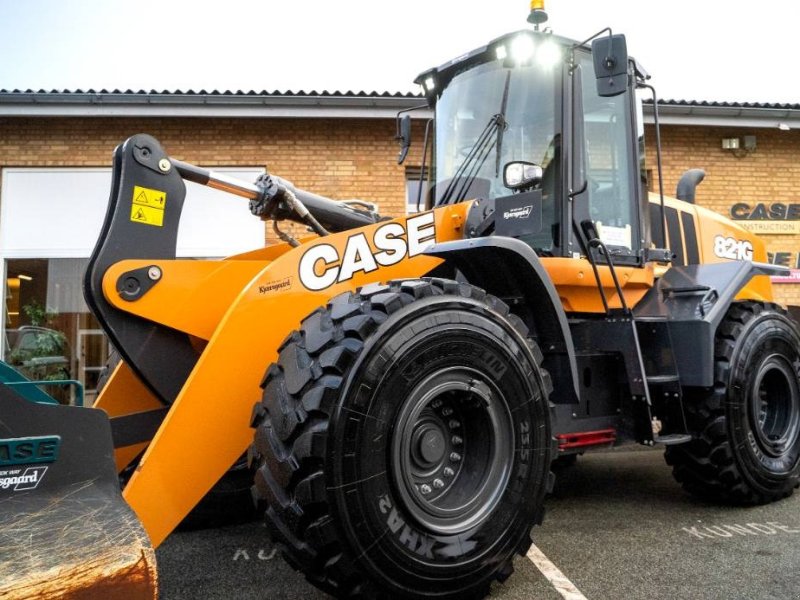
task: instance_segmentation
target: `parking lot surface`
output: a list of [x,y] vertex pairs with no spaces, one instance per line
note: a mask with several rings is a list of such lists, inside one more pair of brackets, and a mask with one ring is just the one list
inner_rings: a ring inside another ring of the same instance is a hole
[[[640,450],[608,452],[581,457],[575,466],[558,471],[555,491],[548,501],[544,526],[533,529],[534,543],[586,599],[735,599],[800,600],[800,494],[770,506],[743,508],[710,504],[690,497],[673,480],[660,451]],[[204,599],[320,599],[329,597],[310,586],[277,555],[259,523],[211,530],[175,533],[157,550],[163,600]],[[504,585],[493,588],[492,598],[557,600],[565,598],[527,557],[518,557],[514,574]]]

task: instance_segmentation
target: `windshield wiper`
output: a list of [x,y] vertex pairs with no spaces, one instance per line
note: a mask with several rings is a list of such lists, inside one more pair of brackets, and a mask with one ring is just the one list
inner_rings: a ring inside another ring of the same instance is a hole
[[501,126],[497,132],[496,153],[496,158],[495,177],[499,177],[501,160],[501,151],[504,134],[507,124],[505,117],[508,100],[511,75],[511,70],[508,70],[506,77],[499,115],[502,120]]
[[454,174],[443,194],[440,204],[447,204],[464,200],[465,195],[491,152],[492,146],[498,131],[505,127],[505,120],[502,114],[495,114],[491,118],[471,148],[464,160]]
[[442,197],[441,203],[446,204],[453,199],[455,203],[464,200],[474,180],[489,156],[494,138],[496,156],[495,177],[499,177],[503,136],[507,123],[505,117],[508,101],[511,76],[511,70],[507,71],[499,113],[493,115],[452,178]]

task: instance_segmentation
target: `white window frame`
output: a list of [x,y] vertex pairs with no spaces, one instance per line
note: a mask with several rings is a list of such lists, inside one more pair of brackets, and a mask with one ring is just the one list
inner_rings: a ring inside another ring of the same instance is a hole
[[[96,239],[91,239],[88,244],[78,244],[72,248],[8,248],[0,235],[0,268],[3,280],[0,285],[3,301],[3,316],[0,328],[0,359],[5,359],[7,273],[7,260],[19,259],[89,258]],[[187,214],[192,218],[202,218],[203,205],[208,206],[209,198],[217,198],[224,194],[229,197],[232,210],[239,210],[258,227],[258,240],[256,245],[255,227],[239,234],[235,237],[252,239],[253,244],[245,249],[252,250],[262,246],[265,242],[265,229],[262,221],[249,214],[246,200],[211,188],[205,188],[202,197],[196,197],[197,206],[191,207],[193,188],[199,184],[187,182],[187,191],[182,220]],[[7,221],[14,216],[9,214],[9,182],[15,173],[35,174],[40,173],[99,173],[108,174],[109,188],[102,197],[106,203],[110,192],[111,167],[67,167],[7,167],[0,169],[0,232],[4,231]],[[179,245],[178,257],[220,257],[219,246],[199,247],[191,247],[182,251]],[[252,171],[254,176],[264,170],[261,166],[237,166],[235,167],[213,167],[214,171],[222,173],[238,173]],[[48,211],[41,215],[41,219],[58,219],[58,215]],[[105,213],[105,204],[101,213],[97,218],[101,226]],[[245,250],[241,248],[227,254]]]

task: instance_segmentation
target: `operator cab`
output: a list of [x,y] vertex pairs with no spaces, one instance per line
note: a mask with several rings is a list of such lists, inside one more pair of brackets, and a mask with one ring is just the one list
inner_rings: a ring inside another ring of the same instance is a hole
[[427,208],[478,198],[467,233],[474,236],[496,233],[522,239],[542,257],[568,257],[589,256],[592,238],[601,240],[615,264],[641,265],[650,235],[643,216],[649,216],[643,189],[644,149],[641,104],[636,102],[634,91],[637,70],[628,58],[623,37],[600,33],[592,47],[545,32],[525,30],[506,35],[457,59],[421,74],[417,80],[424,88],[429,105],[435,107],[435,138]]

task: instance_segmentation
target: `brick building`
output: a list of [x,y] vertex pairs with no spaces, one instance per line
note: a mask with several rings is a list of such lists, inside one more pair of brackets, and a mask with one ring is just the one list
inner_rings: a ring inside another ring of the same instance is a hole
[[[420,171],[424,111],[416,111],[415,144],[404,166],[396,163],[395,113],[418,105],[423,101],[417,95],[356,94],[41,92],[0,92],[0,257],[5,273],[4,358],[30,363],[50,331],[62,331],[63,363],[47,361],[52,376],[54,363],[92,388],[107,353],[107,344],[82,301],[79,280],[104,214],[109,186],[111,156],[115,145],[134,133],[145,132],[157,137],[174,158],[252,179],[266,163],[270,171],[292,181],[296,186],[337,199],[361,198],[378,203],[382,214],[401,215],[414,198],[414,174]],[[672,195],[682,173],[688,168],[703,167],[708,175],[698,189],[697,202],[727,216],[740,217],[746,225],[775,233],[765,236],[773,260],[800,269],[800,205],[800,159],[800,106],[680,102],[668,101],[660,104],[665,193]],[[263,242],[266,229],[234,198],[191,184],[178,248],[181,256],[224,256]],[[777,283],[777,294],[781,301],[800,304],[800,284]],[[656,181],[654,133],[651,125],[646,133],[650,179]],[[723,140],[738,139],[739,149],[722,149]],[[652,106],[645,106],[647,120],[652,123]]]
[[[705,181],[697,188],[697,204],[736,220],[744,227],[758,233],[766,242],[771,261],[787,266],[800,274],[800,133],[800,105],[705,103],[668,101],[660,105],[664,185],[665,193],[674,195],[678,180],[688,168],[703,168],[706,173]],[[800,305],[800,281],[775,279],[775,295],[781,303]],[[656,163],[653,126],[646,128],[648,170],[654,170]],[[722,149],[723,140],[738,140],[740,147],[736,149]],[[654,172],[650,178],[652,188],[656,180]],[[745,141],[755,147],[745,148]]]

